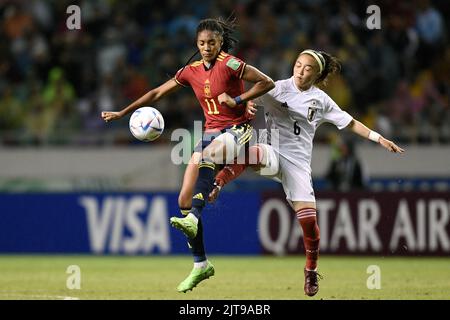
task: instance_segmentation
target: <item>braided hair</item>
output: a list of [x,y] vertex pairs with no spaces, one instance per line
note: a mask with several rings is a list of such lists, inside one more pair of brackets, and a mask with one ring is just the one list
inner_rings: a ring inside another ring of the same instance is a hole
[[201,20],[197,28],[196,33],[197,35],[204,30],[208,30],[213,32],[217,34],[222,38],[223,42],[221,49],[225,52],[227,52],[233,48],[234,48],[238,41],[233,35],[236,26],[235,19],[231,20],[224,20],[221,18],[213,19],[212,17],[207,19]]

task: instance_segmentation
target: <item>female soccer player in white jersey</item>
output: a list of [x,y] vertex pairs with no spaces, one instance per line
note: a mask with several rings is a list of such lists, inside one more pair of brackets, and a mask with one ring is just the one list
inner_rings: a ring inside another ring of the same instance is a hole
[[249,148],[249,158],[246,164],[236,164],[228,165],[216,176],[215,187],[209,196],[210,201],[214,201],[222,187],[231,180],[236,178],[248,165],[264,176],[270,176],[281,182],[288,201],[296,213],[297,218],[303,231],[306,254],[306,264],[304,269],[305,279],[304,290],[306,295],[313,296],[318,292],[318,280],[317,265],[320,235],[316,217],[316,205],[311,176],[311,156],[315,131],[323,122],[330,122],[340,129],[348,128],[357,134],[379,144],[391,152],[400,153],[405,152],[402,148],[373,131],[344,111],[323,91],[315,85],[324,83],[329,75],[340,71],[340,65],[337,59],[326,53],[312,50],[305,50],[299,54],[293,69],[293,76],[288,79],[276,81],[276,87],[257,99],[251,111],[256,112],[256,106],[264,106],[267,133],[258,144]]

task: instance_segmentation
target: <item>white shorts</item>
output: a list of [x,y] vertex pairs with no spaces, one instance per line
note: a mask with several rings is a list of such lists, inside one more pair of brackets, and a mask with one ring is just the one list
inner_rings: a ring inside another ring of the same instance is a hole
[[255,172],[262,176],[270,178],[278,182],[281,182],[288,201],[292,206],[292,201],[315,202],[315,198],[313,188],[311,175],[310,171],[300,167],[291,162],[278,153],[271,145],[259,143],[258,145],[262,148],[264,154],[263,158],[267,164]]

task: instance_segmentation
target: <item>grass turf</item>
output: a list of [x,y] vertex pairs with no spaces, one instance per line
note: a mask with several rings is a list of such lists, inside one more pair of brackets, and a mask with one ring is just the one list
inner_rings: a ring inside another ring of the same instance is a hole
[[[215,276],[201,283],[192,291],[184,294],[176,291],[177,284],[186,277],[192,268],[192,262],[190,256],[94,256],[60,255],[0,255],[0,299],[43,299],[47,300],[71,298],[86,299],[130,299],[179,300],[184,299],[219,300],[223,299],[244,300],[254,300],[352,299],[450,299],[450,258],[410,257],[348,257],[322,256],[320,260],[319,271],[324,277],[320,282],[320,291],[315,297],[309,298],[303,294],[303,270],[304,256],[277,257],[239,256],[210,256],[210,261],[214,264],[216,272]],[[69,276],[66,272],[68,265],[78,265],[81,271],[81,289],[67,289],[66,282]],[[380,267],[381,275],[381,289],[368,289],[366,283],[370,275],[367,270],[368,265],[376,265]]]

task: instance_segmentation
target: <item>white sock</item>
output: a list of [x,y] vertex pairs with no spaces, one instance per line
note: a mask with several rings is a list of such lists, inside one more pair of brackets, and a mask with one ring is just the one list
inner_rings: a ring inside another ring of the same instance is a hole
[[185,217],[190,217],[191,219],[195,221],[196,224],[198,224],[198,219],[194,214],[190,213]]
[[207,264],[207,260],[203,260],[205,261],[198,262],[194,262],[194,268],[206,268]]

